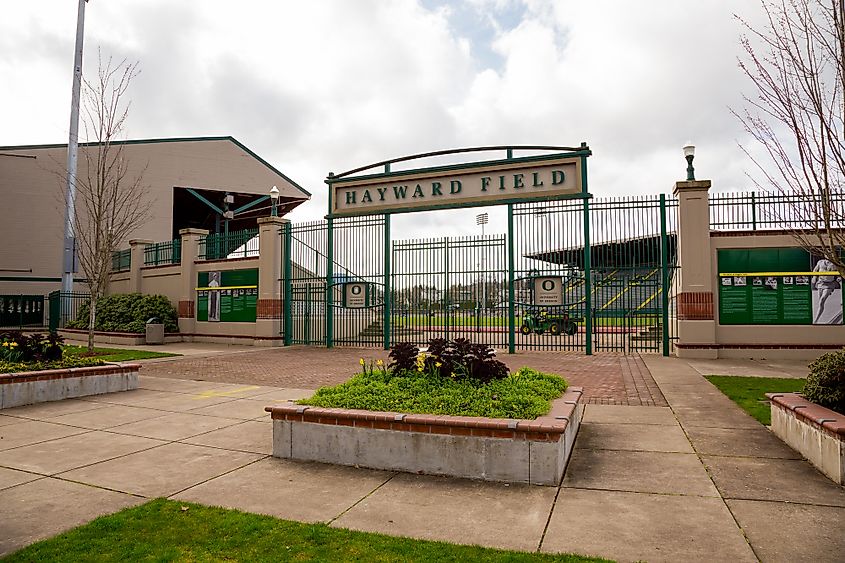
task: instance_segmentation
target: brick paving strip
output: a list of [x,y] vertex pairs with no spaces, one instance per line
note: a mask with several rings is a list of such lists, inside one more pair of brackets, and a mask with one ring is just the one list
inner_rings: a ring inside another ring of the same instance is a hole
[[[387,360],[387,352],[383,350],[339,347],[331,349],[295,346],[287,348],[280,348],[201,357],[194,356],[144,363],[143,375],[148,376],[311,389],[345,382],[357,370],[359,359],[363,357],[366,361]],[[556,352],[522,352],[512,355],[501,353],[497,356],[513,370],[526,366],[542,371],[560,374],[572,385],[583,387],[585,403],[623,405],[666,406],[666,401],[640,357],[608,353],[586,356],[578,353]]]

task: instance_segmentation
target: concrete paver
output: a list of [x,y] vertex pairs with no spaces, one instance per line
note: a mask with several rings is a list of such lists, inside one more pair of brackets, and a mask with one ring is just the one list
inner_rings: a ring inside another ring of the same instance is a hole
[[693,454],[639,451],[622,451],[578,449],[573,453],[562,486],[567,487],[667,494],[676,494],[718,497],[718,493],[697,456]]
[[122,425],[112,428],[111,432],[172,441],[180,440],[236,424],[239,422],[235,419],[185,413],[172,413],[148,420],[143,420]]
[[808,371],[808,361],[800,360],[771,360],[765,361],[750,359],[691,360],[685,362],[702,375],[731,375],[751,377],[806,378]]
[[262,455],[177,443],[176,442],[59,474],[62,478],[97,486],[151,498],[173,495],[180,491],[241,467],[262,458]]
[[87,522],[101,515],[118,511],[124,508],[142,503],[145,499],[117,492],[92,487],[82,484],[49,478],[44,478],[0,491],[0,555],[6,554],[36,541],[47,538]]
[[647,431],[636,425],[622,424],[582,423],[576,443],[576,448],[587,449],[595,449],[694,453],[691,445],[678,425],[671,426],[649,425]]
[[703,460],[723,497],[732,499],[763,500],[838,506],[845,507],[845,488],[832,482],[805,461],[801,460],[731,457],[704,456]]
[[80,434],[0,452],[0,465],[13,468],[47,475],[51,475],[86,465],[92,464],[161,445],[162,441],[98,431]]
[[104,430],[121,425],[144,420],[150,420],[169,414],[165,411],[138,407],[98,404],[99,408],[89,411],[78,412],[50,418],[50,422],[83,428]]
[[690,427],[686,429],[686,433],[696,451],[701,455],[734,456],[754,457],[761,458],[802,459],[801,455],[791,448],[765,427],[759,425],[755,428],[720,428]]
[[372,494],[338,518],[332,525],[352,529],[459,543],[477,544],[507,549],[535,550],[541,538],[556,492],[555,488],[523,485],[512,485],[400,473]]
[[[25,544],[140,499],[167,495],[300,520],[329,522],[336,526],[458,542],[529,550],[570,551],[628,560],[752,560],[751,546],[764,561],[794,560],[835,561],[843,546],[837,526],[843,519],[845,489],[832,484],[727,399],[684,360],[598,355],[582,362],[577,354],[538,354],[536,368],[565,373],[572,384],[595,383],[568,472],[561,488],[519,486],[374,471],[268,458],[273,429],[263,407],[307,396],[320,378],[330,378],[356,364],[360,350],[321,351],[310,364],[307,348],[291,354],[246,351],[214,358],[208,355],[157,362],[155,370],[170,370],[166,379],[142,375],[141,390],[86,398],[31,408],[25,418],[0,411],[0,538],[12,538],[0,551]],[[158,442],[142,434],[156,434],[165,444],[134,452],[125,444],[111,451],[107,439]],[[52,512],[42,522],[31,518],[16,498],[26,498]],[[56,469],[51,456],[73,467],[53,478],[42,476]],[[536,360],[530,354],[515,355],[521,366]],[[288,389],[273,385],[292,372]],[[212,368],[204,376],[190,366]],[[28,472],[10,468],[10,464],[32,469]],[[7,521],[20,515],[24,525]],[[134,493],[134,497],[96,487]]]
[[677,421],[669,407],[641,407],[621,405],[591,405],[586,409],[583,422],[590,423],[608,423],[650,425],[654,424],[661,425],[677,426]]
[[194,414],[203,414],[219,417],[249,420],[260,418],[269,418],[269,413],[265,412],[264,408],[270,404],[278,401],[263,400],[257,399],[238,399],[217,404],[193,409],[187,412]]
[[18,424],[13,424],[0,427],[0,450],[6,450],[40,442],[51,440],[85,432],[88,430],[34,420],[29,420]]
[[244,510],[294,520],[310,522],[329,522],[388,480],[393,474],[388,472],[272,458],[267,458],[236,471],[191,488],[177,495],[177,499]]
[[6,409],[2,410],[5,415],[30,419],[45,420],[68,414],[90,411],[104,407],[102,405],[79,399],[68,399],[64,400],[47,402]]
[[745,533],[759,558],[763,561],[802,562],[813,563],[842,561],[845,553],[845,534],[842,529],[845,518],[845,508],[759,501],[727,500],[728,506]]
[[627,492],[562,488],[541,548],[542,552],[573,552],[585,555],[597,555],[622,561],[650,561],[754,562],[756,558],[721,499],[695,496],[646,494]]
[[267,455],[272,454],[272,425],[268,421],[247,421],[182,440],[183,442],[193,444],[232,450],[256,453]]
[[4,467],[0,467],[0,490],[12,487],[41,478],[43,476],[35,474]]

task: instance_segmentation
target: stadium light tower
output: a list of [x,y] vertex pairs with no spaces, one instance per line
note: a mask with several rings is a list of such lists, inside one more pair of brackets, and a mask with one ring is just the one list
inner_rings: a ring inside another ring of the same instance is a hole
[[482,237],[485,233],[484,231],[484,227],[489,221],[489,216],[487,212],[476,215],[476,219],[477,225],[480,225],[482,230]]
[[61,291],[69,293],[73,291],[73,280],[76,260],[75,255],[75,234],[74,230],[78,143],[79,110],[82,70],[85,6],[88,0],[79,0],[74,61],[72,96],[67,163],[67,181],[65,226]]

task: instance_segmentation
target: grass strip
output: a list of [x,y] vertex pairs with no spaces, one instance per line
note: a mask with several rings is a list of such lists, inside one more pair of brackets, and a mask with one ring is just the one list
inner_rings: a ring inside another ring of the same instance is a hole
[[770,404],[764,393],[781,392],[799,392],[804,388],[805,379],[784,378],[746,377],[712,375],[705,377],[721,391],[744,410],[764,425],[771,425],[771,417]]
[[83,526],[29,546],[9,556],[5,561],[14,562],[47,561],[67,562],[182,561],[300,561],[433,562],[483,561],[488,562],[554,562],[575,563],[607,560],[568,555],[550,555],[516,552],[411,539],[332,528],[324,524],[307,524],[236,511],[162,499],[157,499],[136,507],[129,508],[115,514],[101,517]]
[[89,356],[85,346],[65,345],[63,347],[64,353],[71,356],[90,357],[109,362],[121,362],[157,358],[181,356],[178,354],[131,349],[95,348],[93,354]]
[[497,380],[483,385],[471,380],[457,380],[433,374],[412,372],[396,375],[376,370],[371,373],[361,373],[344,383],[336,386],[320,388],[312,397],[301,400],[297,404],[324,407],[425,414],[521,419],[534,419],[549,412],[552,400],[560,396],[567,386],[566,380],[556,375],[542,373],[529,368],[522,368],[506,378]]

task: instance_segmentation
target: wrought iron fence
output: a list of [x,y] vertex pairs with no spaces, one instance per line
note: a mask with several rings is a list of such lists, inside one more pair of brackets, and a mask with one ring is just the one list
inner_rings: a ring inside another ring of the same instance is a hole
[[0,296],[0,329],[11,329],[40,328],[46,325],[45,297],[43,295],[7,294]]
[[710,215],[710,228],[718,231],[735,230],[800,230],[825,228],[824,219],[825,209],[829,212],[829,227],[834,228],[845,228],[845,191],[833,191],[824,198],[821,194],[809,195],[805,194],[758,191],[756,192],[714,192],[709,195]]
[[199,241],[199,258],[205,260],[218,260],[253,257],[259,257],[259,249],[258,228],[224,233],[209,234]]
[[80,309],[90,301],[90,295],[86,293],[73,293],[54,291],[48,295],[49,306],[48,313],[48,323],[50,331],[54,331],[60,328],[65,328],[74,321],[80,321],[84,322],[85,319],[79,319]]
[[130,269],[131,265],[131,250],[128,249],[112,252],[112,262],[111,271],[114,272],[126,271]]
[[181,262],[181,239],[174,239],[174,240],[155,243],[146,245],[144,251],[144,265],[151,266],[178,264]]

